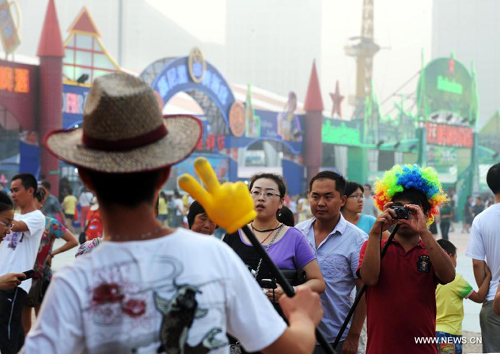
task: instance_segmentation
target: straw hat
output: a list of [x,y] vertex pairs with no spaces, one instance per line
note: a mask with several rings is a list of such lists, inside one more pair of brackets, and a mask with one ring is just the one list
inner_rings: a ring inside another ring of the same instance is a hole
[[121,72],[100,77],[95,79],[86,101],[84,109],[83,129],[52,131],[45,137],[45,145],[50,152],[62,160],[73,165],[96,171],[110,173],[128,173],[155,170],[180,162],[192,153],[202,133],[202,125],[195,117],[183,115],[163,117],[154,92],[143,80]]

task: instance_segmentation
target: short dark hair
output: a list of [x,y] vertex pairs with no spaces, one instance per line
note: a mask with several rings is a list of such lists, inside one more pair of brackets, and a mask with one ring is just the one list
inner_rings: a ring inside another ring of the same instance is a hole
[[41,184],[43,187],[49,191],[51,190],[51,186],[50,182],[46,181],[42,181]]
[[346,182],[345,178],[336,172],[326,170],[320,172],[313,177],[311,179],[309,183],[309,191],[313,191],[312,190],[313,183],[317,180],[322,179],[329,179],[335,181],[335,189],[339,192],[341,197],[345,194]]
[[11,180],[12,181],[19,179],[21,180],[21,183],[26,190],[30,189],[28,188],[33,188],[33,193],[36,193],[38,186],[36,178],[32,174],[26,173],[22,173],[14,176]]
[[6,193],[2,191],[0,191],[0,212],[3,212],[9,210],[14,210],[14,203],[10,196]]
[[456,253],[457,248],[456,247],[454,244],[447,240],[443,239],[440,239],[436,241],[445,251],[447,253],[452,256],[454,256]]
[[410,188],[397,193],[393,195],[392,201],[394,202],[395,200],[402,199],[408,200],[412,204],[420,205],[423,209],[423,211],[426,216],[431,209],[431,206],[428,200],[426,195],[422,192],[416,189]]
[[251,190],[255,182],[260,179],[271,179],[277,184],[280,195],[280,198],[284,198],[287,192],[286,183],[283,177],[279,175],[271,173],[261,173],[252,176],[249,183],[249,190]]
[[279,210],[278,209],[276,216],[277,220],[287,226],[293,227],[295,225],[295,221],[293,213],[288,207],[284,206]]
[[195,217],[200,214],[206,213],[203,207],[199,202],[195,201],[190,205],[187,217],[189,229],[191,229],[193,224],[194,224]]
[[489,187],[495,195],[500,193],[500,163],[496,163],[498,164],[493,165],[488,171],[486,180]]
[[91,182],[101,206],[108,207],[114,205],[121,205],[129,208],[133,208],[144,202],[153,205],[156,187],[161,174],[161,170],[132,173],[112,174],[106,173],[80,168],[85,175],[87,175]]
[[372,187],[369,183],[365,183],[364,187],[365,185],[365,189],[366,188],[370,190],[371,192],[372,189]]
[[345,195],[348,196],[349,196],[357,190],[359,188],[364,194],[364,187],[360,184],[356,182],[351,181],[347,181],[346,183],[345,190]]

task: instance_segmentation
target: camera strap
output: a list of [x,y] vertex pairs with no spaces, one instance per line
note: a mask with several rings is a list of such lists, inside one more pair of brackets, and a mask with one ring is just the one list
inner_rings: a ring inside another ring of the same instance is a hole
[[[360,300],[367,288],[366,284],[364,284],[361,289],[357,293],[356,298],[350,309],[342,326],[341,327],[333,344],[333,347],[336,348],[341,339],[343,334],[349,323]],[[400,224],[396,224],[387,241],[384,246],[381,250],[380,255],[380,262],[381,262],[387,250],[399,228]],[[382,235],[382,228],[381,226],[380,241],[380,247],[381,247]]]
[[[282,223],[278,228],[275,234],[271,240],[267,248],[267,251],[268,253],[271,247],[274,243],[278,236],[284,224]],[[256,271],[254,275],[255,279],[257,279],[262,263],[263,260],[261,256]]]

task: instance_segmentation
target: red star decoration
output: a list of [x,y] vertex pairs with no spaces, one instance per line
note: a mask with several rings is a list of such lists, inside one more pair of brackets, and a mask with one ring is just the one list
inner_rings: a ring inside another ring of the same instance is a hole
[[453,74],[454,73],[454,69],[455,63],[453,58],[450,58],[449,62],[448,63],[449,69],[449,73]]
[[339,84],[338,79],[336,83],[336,88],[334,93],[330,93],[333,102],[333,106],[331,116],[334,117],[336,112],[338,116],[338,117],[342,117],[341,108],[341,103],[344,98],[345,97],[341,95],[339,91]]

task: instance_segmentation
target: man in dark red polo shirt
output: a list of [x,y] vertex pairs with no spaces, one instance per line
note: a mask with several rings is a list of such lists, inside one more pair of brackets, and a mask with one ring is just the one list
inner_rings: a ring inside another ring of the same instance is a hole
[[[367,353],[437,353],[436,345],[432,342],[424,342],[435,337],[436,307],[435,290],[438,283],[444,284],[454,280],[455,270],[451,260],[435,241],[433,235],[427,230],[427,225],[433,221],[433,215],[437,213],[437,206],[446,199],[437,178],[436,172],[429,168],[423,170],[415,165],[396,166],[385,174],[383,180],[377,183],[375,201],[382,210],[369,234],[369,239],[363,246],[360,253],[360,266],[358,270],[362,280],[368,287],[366,293],[368,342]],[[380,259],[380,253],[387,240],[381,240],[381,233],[396,223],[401,224],[383,259]],[[409,212],[409,220],[398,219],[395,211],[389,207],[395,205],[405,206]]]

